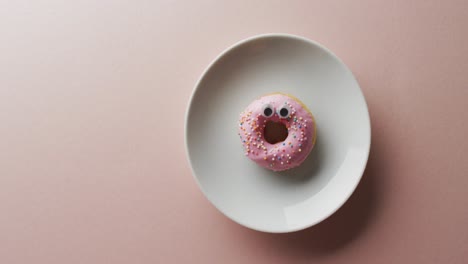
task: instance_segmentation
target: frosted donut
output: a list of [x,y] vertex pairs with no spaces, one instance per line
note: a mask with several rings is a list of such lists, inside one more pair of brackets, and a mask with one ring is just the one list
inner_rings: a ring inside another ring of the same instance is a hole
[[314,147],[316,139],[316,125],[313,115],[305,105],[295,97],[289,95],[278,93],[264,96],[252,102],[240,115],[238,130],[238,134],[242,143],[246,156],[255,162],[260,166],[275,171],[281,171],[293,168],[299,166],[306,158]]

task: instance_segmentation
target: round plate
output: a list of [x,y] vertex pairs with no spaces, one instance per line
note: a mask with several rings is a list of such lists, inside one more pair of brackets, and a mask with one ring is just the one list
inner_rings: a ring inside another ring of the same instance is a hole
[[[358,84],[350,70],[331,52],[317,43],[301,37],[282,34],[270,34],[253,37],[242,41],[224,51],[205,71],[194,89],[186,115],[185,134],[187,155],[195,178],[206,197],[222,212],[237,223],[256,230],[276,233],[297,231],[315,225],[332,214],[346,202],[360,181],[367,162],[370,148],[370,121],[366,102]],[[313,112],[317,125],[317,144],[303,164],[296,168],[278,173],[259,167],[245,156],[237,132],[239,114],[254,99],[273,92],[281,92],[296,96]]]

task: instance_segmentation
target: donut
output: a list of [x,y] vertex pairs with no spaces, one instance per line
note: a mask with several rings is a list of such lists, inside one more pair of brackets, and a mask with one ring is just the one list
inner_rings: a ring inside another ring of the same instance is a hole
[[315,145],[316,137],[316,125],[314,117],[308,108],[298,99],[290,95],[279,93],[276,93],[263,96],[252,102],[240,115],[238,127],[238,135],[242,143],[245,155],[260,166],[275,171],[282,171],[299,166],[307,157]]

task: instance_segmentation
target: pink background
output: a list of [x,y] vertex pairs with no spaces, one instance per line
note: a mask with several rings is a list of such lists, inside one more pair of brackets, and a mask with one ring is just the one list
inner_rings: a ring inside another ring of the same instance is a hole
[[[416,263],[466,263],[468,258],[468,142],[468,2],[429,0],[405,1],[265,1],[35,1],[1,1],[0,7],[0,263],[72,264],[77,263]],[[203,70],[216,55],[235,42],[254,34],[281,32],[301,35],[318,41],[334,51],[354,72],[366,96],[372,119],[372,147],[368,167],[358,189],[344,207],[323,223],[301,232],[278,235],[261,233],[239,226],[222,215],[205,199],[192,178],[185,156],[183,141],[184,114],[193,86]]]

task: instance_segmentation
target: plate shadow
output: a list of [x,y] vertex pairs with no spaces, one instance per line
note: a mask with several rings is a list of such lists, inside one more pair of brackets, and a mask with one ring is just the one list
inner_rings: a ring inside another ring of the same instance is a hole
[[[384,142],[377,142],[384,140],[373,135],[368,163],[360,183],[354,193],[344,205],[334,214],[322,222],[312,227],[292,233],[276,234],[258,232],[245,228],[247,237],[261,243],[266,243],[274,249],[280,250],[284,255],[291,255],[291,257],[321,255],[333,254],[349,245],[353,241],[359,238],[373,222],[377,216],[379,205],[382,201],[381,192],[382,194],[383,182],[382,175],[385,170],[384,152],[381,148]],[[307,180],[308,178],[301,178],[302,173],[298,173],[296,181]],[[312,158],[318,158],[320,155],[320,151],[316,151]],[[311,167],[305,171],[314,168],[314,161],[307,165]]]

